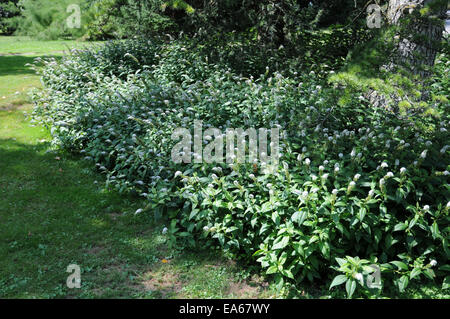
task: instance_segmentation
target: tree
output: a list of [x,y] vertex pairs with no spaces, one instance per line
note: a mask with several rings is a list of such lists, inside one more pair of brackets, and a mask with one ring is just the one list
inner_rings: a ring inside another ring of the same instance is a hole
[[[370,89],[366,95],[372,105],[388,108],[397,112],[399,109],[399,102],[406,100],[404,104],[409,105],[415,100],[424,101],[429,98],[429,94],[427,90],[421,89],[421,83],[431,74],[430,69],[434,64],[436,56],[439,51],[445,26],[446,11],[448,4],[448,0],[389,0],[386,17],[387,21],[386,29],[393,31],[394,36],[391,49],[385,62],[380,69],[393,74],[401,73],[405,77],[412,79],[417,85],[419,98],[408,97],[408,93],[398,94],[391,94],[382,93],[374,89]],[[393,88],[398,84],[392,83]],[[386,37],[384,37],[382,41],[386,41]]]
[[11,18],[18,16],[20,13],[20,11],[18,7],[18,0],[0,0],[0,33],[6,34],[10,34],[15,31],[16,27]]
[[421,76],[426,76],[430,73],[427,71],[428,67],[433,66],[439,48],[443,33],[448,0],[390,0],[387,13],[388,24],[393,25],[398,27],[398,41],[394,55],[394,60],[390,61],[389,70],[398,65],[404,67],[414,74],[418,74]]

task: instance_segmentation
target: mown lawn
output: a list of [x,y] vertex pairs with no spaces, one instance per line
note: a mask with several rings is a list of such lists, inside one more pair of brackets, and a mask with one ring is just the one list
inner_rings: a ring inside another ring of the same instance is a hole
[[25,104],[28,100],[27,93],[30,88],[41,86],[39,78],[27,64],[32,64],[37,57],[58,56],[68,52],[72,48],[82,48],[88,45],[94,45],[98,43],[90,43],[75,41],[39,41],[30,39],[27,37],[12,37],[0,36],[0,73],[1,77],[0,92],[0,102],[2,105],[9,104],[18,105]]
[[[180,298],[269,297],[274,294],[258,277],[251,277],[243,268],[209,251],[184,252],[168,248],[162,230],[165,224],[153,222],[149,215],[135,216],[134,212],[144,204],[137,198],[121,195],[105,189],[103,178],[80,159],[51,148],[49,134],[44,128],[31,124],[28,116],[32,110],[27,93],[31,87],[40,87],[39,77],[26,65],[33,62],[35,57],[59,56],[70,47],[80,47],[87,44],[71,41],[58,41],[40,42],[24,38],[0,37],[0,298],[136,298]],[[81,268],[81,289],[69,289],[66,285],[68,264],[78,264]]]

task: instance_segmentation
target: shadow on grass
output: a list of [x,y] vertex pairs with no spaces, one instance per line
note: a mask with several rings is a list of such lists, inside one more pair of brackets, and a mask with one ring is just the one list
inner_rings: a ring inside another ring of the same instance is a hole
[[17,75],[23,75],[32,74],[32,75],[36,74],[34,70],[26,64],[31,64],[35,62],[35,59],[39,58],[43,59],[52,57],[58,59],[62,57],[58,56],[47,55],[41,56],[35,56],[13,55],[2,55],[0,58],[0,76]]

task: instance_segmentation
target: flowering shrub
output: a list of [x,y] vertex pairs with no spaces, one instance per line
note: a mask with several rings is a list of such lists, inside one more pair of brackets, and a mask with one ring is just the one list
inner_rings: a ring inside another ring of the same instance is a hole
[[[133,73],[155,63],[158,51],[161,47],[160,41],[156,39],[149,41],[135,41],[131,40],[115,41],[110,41],[98,46],[80,50],[76,49],[71,50],[70,54],[63,57],[60,62],[53,58],[47,58],[44,62],[39,57],[37,62],[42,62],[47,66],[42,71],[42,81],[56,92],[63,92],[69,94],[73,91],[85,91],[96,87],[97,83],[108,82],[112,76],[122,79],[126,79],[130,73]],[[39,67],[37,71],[41,71]]]
[[[393,284],[403,291],[411,280],[423,279],[438,280],[447,288],[449,281],[448,250],[450,197],[449,177],[450,161],[448,104],[442,99],[435,102],[436,116],[408,118],[370,107],[360,95],[351,96],[347,103],[337,106],[339,92],[325,86],[314,72],[289,77],[267,71],[256,78],[238,76],[219,61],[211,65],[204,56],[179,42],[169,44],[152,44],[149,51],[136,50],[129,54],[119,45],[117,51],[110,45],[96,53],[91,51],[74,52],[60,63],[50,60],[44,61],[43,78],[46,89],[35,94],[35,116],[51,128],[55,143],[82,154],[108,176],[107,184],[122,191],[132,190],[148,199],[148,205],[135,213],[151,213],[170,220],[164,232],[172,244],[183,246],[208,245],[222,249],[231,257],[250,262],[258,262],[265,273],[273,276],[280,289],[286,282],[299,283],[305,280],[331,283],[331,288],[344,284],[349,297],[357,290],[363,293],[372,289],[364,280],[373,273],[375,264],[381,271],[382,288]],[[204,163],[176,164],[169,159],[173,145],[171,134],[178,127],[193,128],[193,120],[202,120],[204,126],[222,129],[229,127],[279,127],[282,131],[280,164],[274,172],[261,163],[208,164]],[[131,48],[148,47],[144,42]],[[123,55],[132,60],[120,60]]]

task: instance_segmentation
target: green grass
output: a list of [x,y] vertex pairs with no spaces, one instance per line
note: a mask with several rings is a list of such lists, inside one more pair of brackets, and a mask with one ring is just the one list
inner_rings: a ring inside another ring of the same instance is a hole
[[[27,65],[36,57],[61,55],[65,47],[76,43],[69,41],[41,42],[19,38],[0,37],[0,298],[130,298],[179,298],[268,297],[272,294],[258,277],[249,278],[248,272],[211,251],[181,252],[167,247],[165,237],[161,232],[163,224],[152,221],[149,215],[135,216],[134,212],[144,204],[139,198],[121,195],[105,189],[103,177],[79,158],[51,149],[49,132],[39,126],[33,126],[26,115],[32,111],[26,93],[29,88],[40,86],[39,79]],[[66,285],[68,264],[78,264],[82,269],[80,289],[69,289]],[[21,53],[18,55],[4,55],[7,53]]]
[[27,64],[33,63],[37,57],[43,58],[47,56],[60,56],[72,48],[81,48],[95,44],[76,41],[39,41],[30,39],[27,37],[14,37],[0,36],[0,73],[1,77],[0,94],[0,103],[4,106],[10,104],[19,105],[27,102],[28,98],[26,94],[30,88],[39,86],[40,82],[39,78]]
[[25,54],[44,55],[50,52],[61,51],[68,51],[73,48],[82,48],[86,46],[91,45],[96,42],[90,42],[90,43],[79,41],[55,40],[57,41],[42,41],[30,39],[29,37],[21,37],[17,36],[13,37],[4,36],[0,36],[0,54]]

